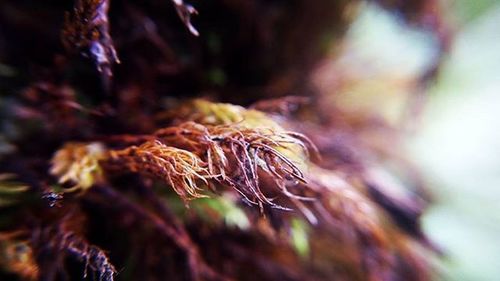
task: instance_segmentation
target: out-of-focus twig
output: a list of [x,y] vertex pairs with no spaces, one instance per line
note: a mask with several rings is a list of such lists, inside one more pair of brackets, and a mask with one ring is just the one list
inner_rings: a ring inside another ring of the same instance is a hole
[[70,51],[79,52],[85,56],[91,58],[96,65],[97,69],[107,77],[112,76],[111,66],[115,63],[120,63],[117,53],[114,47],[109,31],[108,9],[109,11],[110,0],[76,0],[73,13],[67,13],[64,26],[62,32],[62,41],[66,49]]

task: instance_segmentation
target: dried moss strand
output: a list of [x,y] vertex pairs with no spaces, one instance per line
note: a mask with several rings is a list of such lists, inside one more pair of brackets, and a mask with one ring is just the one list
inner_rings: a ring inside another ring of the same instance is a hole
[[132,211],[137,216],[143,220],[150,223],[159,231],[164,235],[172,240],[186,255],[191,274],[192,280],[204,280],[229,281],[230,279],[220,274],[210,267],[202,258],[196,245],[184,230],[179,230],[180,224],[172,225],[176,221],[166,221],[156,214],[135,203],[122,194],[107,186],[101,186],[96,190],[102,195],[110,201],[107,202],[114,202],[116,207],[121,207],[126,210]]

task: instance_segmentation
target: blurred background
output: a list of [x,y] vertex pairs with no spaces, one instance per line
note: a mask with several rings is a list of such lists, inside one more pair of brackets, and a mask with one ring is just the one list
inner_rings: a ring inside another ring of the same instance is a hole
[[449,259],[443,262],[443,267],[449,280],[498,280],[500,273],[500,160],[498,156],[500,149],[500,131],[497,123],[500,118],[500,34],[497,29],[500,24],[500,3],[496,1],[457,1],[456,7],[459,23],[455,42],[437,82],[432,88],[431,95],[421,128],[411,147],[420,164],[433,182],[434,189],[438,202],[424,218],[425,226],[428,232],[449,254]]
[[[500,270],[500,148],[500,71],[500,1],[485,0],[479,1],[453,1],[448,5],[447,11],[453,24],[454,39],[441,67],[437,80],[430,85],[430,91],[424,98],[423,107],[418,109],[417,120],[405,125],[408,129],[407,148],[428,181],[436,201],[424,218],[424,227],[429,236],[440,245],[447,257],[439,262],[444,280],[499,280]],[[402,23],[397,17],[373,5],[364,5],[362,14],[349,30],[347,43],[340,59],[325,69],[337,68],[352,74],[353,82],[340,90],[346,95],[345,104],[357,108],[370,107],[382,111],[388,120],[394,123],[408,110],[404,102],[406,90],[415,82],[411,78],[420,75],[436,56],[436,43],[424,30],[412,28]],[[327,88],[339,83],[328,78],[328,70],[318,71],[316,82],[321,87]]]
[[[500,116],[500,0],[465,0],[443,1],[446,20],[451,22],[452,41],[445,53],[435,35],[423,26],[416,27],[404,20],[395,11],[389,12],[372,2],[399,3],[399,1],[380,1],[362,2],[359,14],[353,12],[357,7],[342,4],[344,18],[334,25],[344,26],[353,19],[343,40],[335,41],[326,59],[314,68],[312,83],[328,106],[333,104],[342,109],[361,114],[381,116],[394,128],[406,130],[405,148],[427,182],[435,201],[423,216],[423,227],[432,240],[441,247],[445,257],[437,261],[443,280],[500,280],[500,175],[500,130],[498,124]],[[294,88],[295,84],[304,84],[300,79],[302,72],[281,73],[282,63],[297,60],[304,69],[316,62],[314,52],[295,45],[303,38],[289,33],[290,41],[281,41],[266,33],[261,43],[265,48],[259,49],[249,43],[255,42],[253,37],[239,45],[253,47],[232,53],[232,40],[240,33],[237,28],[220,37],[216,36],[218,29],[227,30],[227,24],[210,18],[210,13],[200,13],[198,27],[207,33],[205,46],[199,53],[208,52],[213,60],[205,61],[202,56],[177,61],[166,51],[167,66],[180,65],[179,69],[162,66],[158,80],[146,80],[152,64],[147,60],[137,62],[143,67],[128,76],[121,73],[123,81],[147,81],[143,87],[151,85],[152,93],[174,93],[180,97],[204,89],[209,97],[214,92],[226,90],[220,99],[246,104],[270,95],[266,90],[278,96],[308,92]],[[165,16],[160,12],[154,17],[171,20],[178,25],[171,28],[181,30],[183,36],[168,38],[176,52],[188,52],[194,37],[185,32],[172,8],[171,16]],[[19,75],[7,59],[0,58],[0,78]],[[126,125],[139,131],[148,129],[140,117]],[[434,65],[439,65],[437,78],[422,82]],[[128,32],[122,32],[124,39],[116,31],[115,41],[127,45]],[[59,30],[54,28],[53,38],[39,41],[43,43],[58,42]],[[104,95],[92,90],[101,86],[80,82],[99,98]],[[0,137],[0,154],[13,149]],[[121,72],[127,67],[127,49],[122,47],[123,61]],[[114,26],[115,30],[131,30],[125,22]],[[234,86],[250,89],[234,96]],[[283,44],[290,47],[291,58],[281,49]],[[133,96],[134,90],[126,98],[141,100],[142,95]],[[214,24],[213,35],[203,24]],[[269,52],[269,57],[264,56],[259,60],[262,50]],[[194,2],[202,11],[204,1]],[[130,44],[128,51],[136,52],[135,45]],[[150,61],[156,61],[157,54],[151,53]],[[49,57],[41,52],[32,56]],[[0,79],[0,90],[7,87]],[[246,54],[255,48],[254,57]],[[5,14],[14,15],[11,10],[5,9]],[[289,18],[278,14],[280,20]],[[301,37],[307,30],[299,30]],[[7,39],[0,46],[8,46]],[[175,45],[178,40],[186,45]],[[179,87],[170,88],[169,82]],[[239,81],[241,77],[253,79]],[[267,87],[256,88],[261,83]],[[46,46],[41,50],[53,50]],[[254,63],[255,69],[247,66]],[[25,36],[31,40],[31,33]],[[124,112],[128,115],[128,106]]]

